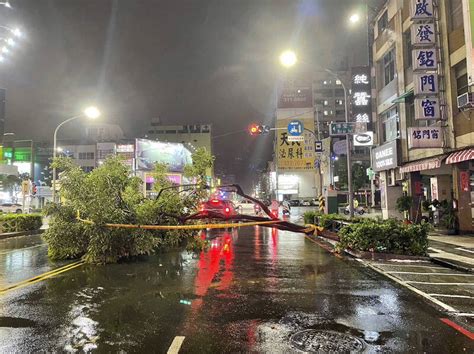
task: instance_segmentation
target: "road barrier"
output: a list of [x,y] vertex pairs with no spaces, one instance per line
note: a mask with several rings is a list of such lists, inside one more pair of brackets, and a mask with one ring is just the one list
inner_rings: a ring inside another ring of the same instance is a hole
[[[267,221],[254,221],[250,222],[228,223],[201,224],[185,225],[151,225],[129,224],[119,224],[107,223],[100,225],[102,226],[112,228],[138,229],[157,230],[193,230],[216,229],[238,228],[252,226],[268,226],[283,227],[288,231],[290,231],[308,234],[314,234],[316,230],[322,231],[322,229],[314,225],[307,225],[303,226],[289,223],[283,220],[269,220]],[[76,219],[81,222],[92,225],[96,224],[94,221],[81,218],[79,212],[78,213]]]
[[324,213],[325,209],[325,197],[322,195],[320,195],[319,198],[319,211],[322,213]]

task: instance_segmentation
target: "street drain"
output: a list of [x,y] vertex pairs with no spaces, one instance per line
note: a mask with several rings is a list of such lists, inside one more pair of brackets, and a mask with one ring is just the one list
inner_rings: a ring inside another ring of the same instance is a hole
[[290,337],[290,342],[293,347],[304,352],[325,352],[323,353],[332,352],[361,352],[365,348],[363,341],[351,335],[334,331],[309,329],[297,332]]

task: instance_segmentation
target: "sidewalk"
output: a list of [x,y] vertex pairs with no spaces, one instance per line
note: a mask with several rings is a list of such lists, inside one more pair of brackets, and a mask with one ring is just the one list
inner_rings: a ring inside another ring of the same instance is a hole
[[457,269],[470,272],[474,272],[474,235],[451,236],[432,233],[429,237],[429,247],[428,251],[431,258],[435,263]]

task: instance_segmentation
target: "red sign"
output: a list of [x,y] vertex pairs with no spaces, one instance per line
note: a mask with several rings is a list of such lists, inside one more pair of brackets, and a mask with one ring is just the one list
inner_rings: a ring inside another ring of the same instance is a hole
[[469,192],[470,183],[469,179],[470,181],[469,171],[461,171],[460,174],[460,186],[462,191],[465,192]]
[[279,92],[278,103],[278,108],[313,108],[313,102],[312,87],[311,83],[306,83],[290,81],[289,80]]
[[415,181],[414,183],[415,195],[422,195],[423,193],[423,183],[419,181]]

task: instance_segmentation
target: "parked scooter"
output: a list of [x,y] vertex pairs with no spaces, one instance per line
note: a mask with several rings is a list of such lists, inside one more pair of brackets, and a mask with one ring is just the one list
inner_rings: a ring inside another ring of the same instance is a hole
[[[359,207],[354,208],[354,213],[359,215],[363,215],[366,211],[365,210],[362,206],[357,206]],[[346,206],[344,209],[344,213],[345,215],[349,215],[350,213],[349,206]]]

